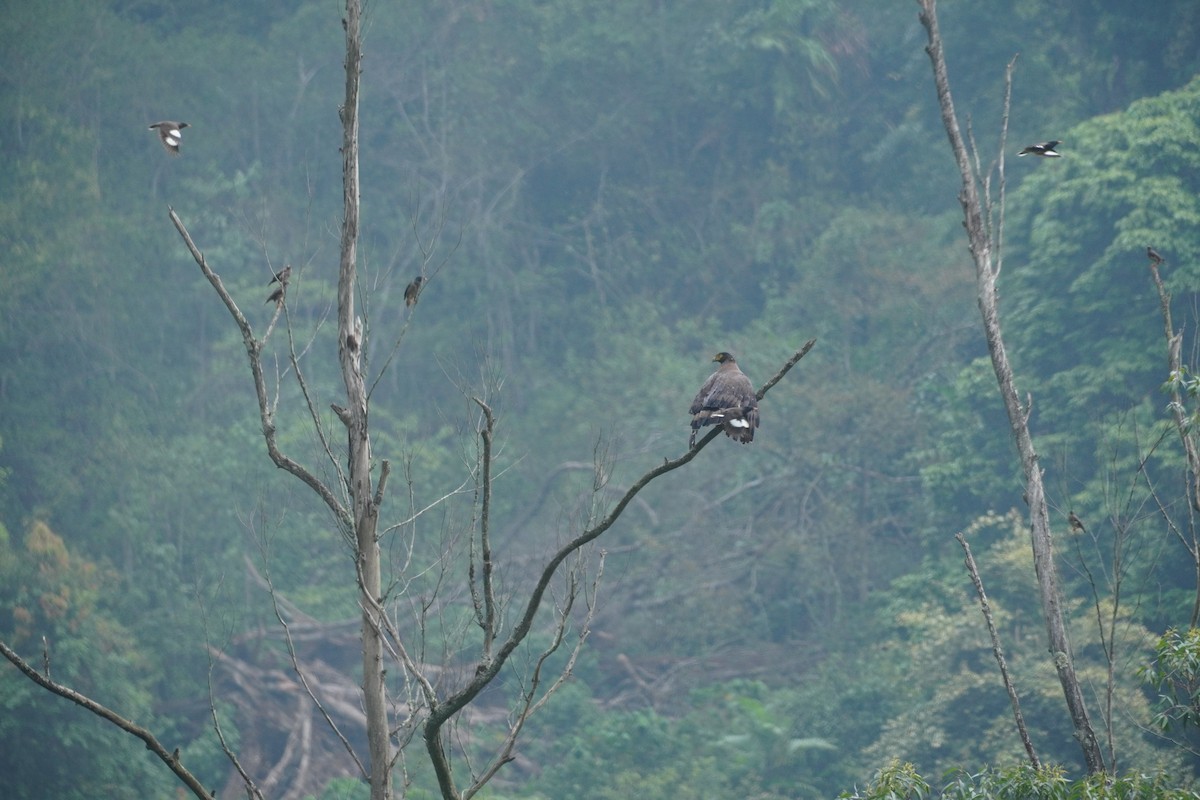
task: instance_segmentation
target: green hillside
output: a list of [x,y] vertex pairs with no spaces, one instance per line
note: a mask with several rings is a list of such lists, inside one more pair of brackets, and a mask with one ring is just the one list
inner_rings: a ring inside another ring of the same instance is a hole
[[[939,113],[916,2],[869,0],[458,0],[365,5],[361,110],[362,219],[357,302],[375,461],[392,469],[380,522],[390,620],[438,690],[463,685],[481,666],[469,569],[481,521],[479,397],[496,412],[489,522],[502,627],[511,629],[550,554],[606,514],[640,475],[688,452],[690,402],[725,350],[759,387],[810,339],[816,346],[760,401],[761,426],[748,446],[721,437],[650,485],[551,585],[532,636],[453,728],[458,775],[480,771],[500,748],[524,693],[539,696],[569,664],[571,675],[526,724],[512,754],[479,797],[537,800],[813,798],[933,794],[1024,797],[1086,778],[1038,607],[1021,470],[986,351],[957,194],[961,186]],[[173,208],[260,338],[273,320],[271,275],[290,263],[286,302],[262,351],[278,446],[341,492],[347,451],[337,327],[344,37],[338,4],[69,0],[5,4],[0,17],[0,605],[0,639],[39,670],[145,726],[223,798],[244,792],[214,732],[213,716],[268,797],[366,798],[350,748],[366,753],[354,688],[361,666],[355,560],[341,524],[310,490],[270,461],[242,336],[167,217]],[[1200,345],[1200,11],[1195,1],[944,0],[939,11],[958,111],[979,145],[982,170],[997,156],[1006,65],[1017,52],[1006,154],[1001,314],[1020,389],[1030,395],[1076,664],[1109,770],[1130,797],[1192,797],[1200,784],[1200,522],[1188,454]],[[0,670],[0,797],[176,797],[181,785],[138,741],[42,689],[6,663]],[[389,672],[400,797],[439,798],[419,726],[420,681],[398,659]],[[1029,773],[957,534],[973,547],[1043,773]],[[1164,322],[1145,247],[1156,247],[1183,358],[1174,423]],[[536,691],[530,685],[572,588],[580,593]],[[162,120],[187,121],[177,158],[148,126]],[[1058,139],[1061,158],[1015,157],[1022,145]],[[343,742],[306,692],[327,701]],[[415,275],[426,276],[415,306],[403,294]]]

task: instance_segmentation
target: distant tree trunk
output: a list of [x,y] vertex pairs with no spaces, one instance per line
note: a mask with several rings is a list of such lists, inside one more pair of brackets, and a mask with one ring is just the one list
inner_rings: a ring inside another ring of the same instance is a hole
[[962,177],[962,189],[959,196],[963,209],[969,247],[976,267],[978,299],[990,355],[1026,479],[1026,491],[1031,517],[1031,541],[1036,573],[1051,652],[1077,738],[1081,746],[1089,774],[1104,772],[1103,759],[1073,666],[1073,659],[1062,610],[1041,469],[1028,425],[1031,400],[1022,405],[1001,335],[996,286],[1002,263],[1001,245],[1003,232],[1003,154],[1007,124],[1006,104],[998,172],[1000,181],[999,220],[993,217],[989,185],[985,178],[983,202],[978,191],[972,159],[957,122],[936,14],[936,0],[918,0],[921,7],[920,19],[928,34],[927,52],[931,60],[942,118]]
[[[1188,387],[1200,373],[1193,365],[1190,371],[1183,365],[1181,353],[1184,332],[1173,327],[1171,311],[1171,296],[1167,291],[1160,275],[1158,262],[1151,260],[1148,266],[1159,296],[1167,347],[1169,384],[1172,400],[1170,405],[1175,427],[1187,460],[1187,477],[1186,491],[1191,509],[1200,511],[1200,449],[1192,416],[1187,413],[1184,394],[1190,397],[1193,393]],[[1196,580],[1193,606],[1187,629],[1194,629],[1200,621],[1200,542],[1194,524],[1179,525],[1173,521],[1166,504],[1157,500],[1159,510],[1173,535],[1178,539],[1190,556]],[[1186,521],[1194,518],[1190,515],[1186,515]]]
[[347,396],[345,423],[348,428],[348,469],[356,569],[362,609],[362,687],[368,739],[371,800],[389,800],[391,796],[391,751],[384,668],[384,627],[381,617],[383,600],[380,551],[377,539],[377,520],[388,474],[386,461],[380,472],[378,486],[372,489],[371,452],[366,389],[360,363],[362,330],[356,330],[355,300],[360,191],[358,154],[359,110],[359,87],[361,67],[361,21],[359,0],[346,0],[345,33],[345,99],[341,109],[344,212],[342,229],[338,291],[339,359]]

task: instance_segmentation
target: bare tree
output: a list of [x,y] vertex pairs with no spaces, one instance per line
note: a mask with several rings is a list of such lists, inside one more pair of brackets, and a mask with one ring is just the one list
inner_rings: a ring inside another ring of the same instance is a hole
[[[364,363],[370,329],[356,312],[359,221],[359,95],[362,55],[361,1],[345,0],[345,97],[339,111],[342,124],[343,206],[337,296],[337,349],[346,405],[331,404],[346,433],[345,446],[327,428],[305,373],[303,355],[313,348],[296,348],[288,311],[290,270],[279,272],[270,299],[276,307],[261,338],[172,208],[168,217],[241,334],[255,391],[266,452],[275,465],[306,485],[328,509],[351,556],[360,613],[356,633],[361,650],[361,685],[349,692],[344,668],[302,652],[305,641],[348,641],[349,624],[322,623],[303,613],[272,587],[268,576],[257,576],[268,589],[292,671],[257,666],[225,650],[210,648],[213,669],[223,671],[231,685],[245,694],[244,708],[288,707],[273,718],[294,724],[286,750],[311,749],[312,719],[322,720],[346,751],[353,772],[370,783],[371,800],[390,800],[396,780],[406,780],[404,753],[420,733],[443,799],[464,800],[473,796],[513,758],[517,740],[527,720],[570,674],[588,631],[604,557],[589,580],[583,550],[609,530],[650,482],[692,461],[721,431],[719,425],[678,458],[666,459],[616,494],[611,510],[591,503],[580,528],[547,558],[524,599],[503,596],[497,589],[491,534],[495,417],[486,397],[471,397],[476,416],[477,459],[463,483],[381,532],[379,519],[391,472],[390,461],[373,457],[369,411],[375,382],[367,383]],[[451,558],[451,543],[435,560],[442,571],[431,596],[404,597],[411,580],[402,574],[385,579],[380,540],[460,492],[473,492],[476,501],[470,526],[466,598],[478,639],[474,663],[461,671],[428,661],[429,616],[443,612],[452,601],[438,602]],[[268,384],[263,351],[281,320],[287,337],[290,378],[295,381],[324,463],[310,466],[286,453],[276,433],[281,392]],[[481,761],[467,734],[456,727],[536,629],[548,632],[547,643],[535,649],[506,715],[508,731]],[[213,717],[218,736],[248,796],[303,796],[302,788],[283,780],[284,773],[309,770],[312,760],[286,753],[267,769],[238,756],[227,743],[214,702]],[[200,798],[213,796],[149,732],[37,672],[9,648],[0,645],[0,652],[40,685],[78,703],[144,740]],[[760,400],[812,348],[812,340],[799,349],[757,393]],[[593,466],[592,496],[610,493],[608,468],[600,458]],[[368,753],[364,759],[354,749],[364,735]],[[412,615],[402,623],[400,611],[408,607]],[[565,648],[563,663],[550,659]],[[569,631],[576,637],[572,645],[564,647]],[[505,608],[516,609],[507,625]],[[537,629],[539,615],[551,620]]]
[[[1090,775],[1104,771],[1103,755],[1090,721],[1074,665],[1058,585],[1042,471],[1028,423],[1033,398],[1029,397],[1022,404],[1001,333],[996,283],[1001,271],[1004,215],[1004,161],[1012,71],[1016,60],[1009,63],[1006,75],[1006,99],[1000,139],[1000,150],[995,172],[999,179],[998,202],[992,202],[991,169],[984,175],[973,140],[968,147],[959,125],[952,100],[946,63],[936,15],[936,0],[918,0],[921,9],[920,18],[929,38],[926,51],[931,61],[942,119],[963,182],[959,197],[963,209],[969,249],[976,268],[977,298],[990,355],[1025,477],[1033,555],[1050,652],[1065,696],[1067,708]],[[983,182],[982,195],[977,183]]]
[[[1190,375],[1187,366],[1182,363],[1183,332],[1174,327],[1171,312],[1171,296],[1167,291],[1160,274],[1161,257],[1155,253],[1150,259],[1148,266],[1159,297],[1167,350],[1168,384],[1172,399],[1170,407],[1177,434],[1186,457],[1187,479],[1184,489],[1188,502],[1185,510],[1186,518],[1179,521],[1171,514],[1166,503],[1158,496],[1151,481],[1146,476],[1146,481],[1171,534],[1183,545],[1191,560],[1196,580],[1192,611],[1187,628],[1195,628],[1200,621],[1200,525],[1197,525],[1196,513],[1200,511],[1200,445],[1197,422],[1198,414],[1188,412],[1185,400],[1193,402],[1200,393],[1200,380],[1194,368]],[[1146,475],[1142,459],[1142,474]]]

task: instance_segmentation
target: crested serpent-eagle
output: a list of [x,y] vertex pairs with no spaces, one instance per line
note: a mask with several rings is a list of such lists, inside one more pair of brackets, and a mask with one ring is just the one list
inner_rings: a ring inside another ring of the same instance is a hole
[[740,370],[733,355],[722,350],[711,359],[720,367],[705,381],[688,411],[692,414],[690,446],[694,446],[697,433],[702,426],[720,424],[727,436],[743,444],[753,442],[754,432],[759,425],[758,400],[754,389],[748,377]]

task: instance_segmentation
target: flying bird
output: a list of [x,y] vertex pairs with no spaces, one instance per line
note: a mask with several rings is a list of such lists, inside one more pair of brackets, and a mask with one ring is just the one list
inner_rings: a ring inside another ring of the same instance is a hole
[[1080,518],[1076,515],[1073,510],[1069,512],[1068,521],[1072,530],[1086,532],[1086,528]]
[[187,122],[160,121],[149,126],[149,129],[157,129],[160,140],[164,147],[173,157],[180,154],[180,146],[182,139],[182,129],[190,126]]
[[405,303],[406,307],[411,307],[417,304],[424,279],[422,276],[417,276],[407,286],[404,292]]
[[693,417],[691,423],[692,432],[688,447],[694,446],[697,433],[702,426],[721,424],[726,435],[738,442],[745,444],[753,441],[754,431],[759,425],[758,399],[749,378],[740,370],[733,355],[722,350],[711,359],[720,366],[705,382],[698,393],[689,410]]
[[273,273],[273,278],[269,281],[268,286],[276,282],[286,285],[290,279],[292,271],[292,267],[290,265],[286,265],[283,269],[277,273]]
[[1164,260],[1160,254],[1151,246],[1147,246],[1146,251],[1148,257],[1155,266],[1162,264]]
[[1018,156],[1023,156],[1031,154],[1043,157],[1058,157],[1061,155],[1054,149],[1062,142],[1059,140],[1052,140],[1048,142],[1027,146],[1018,153]]

